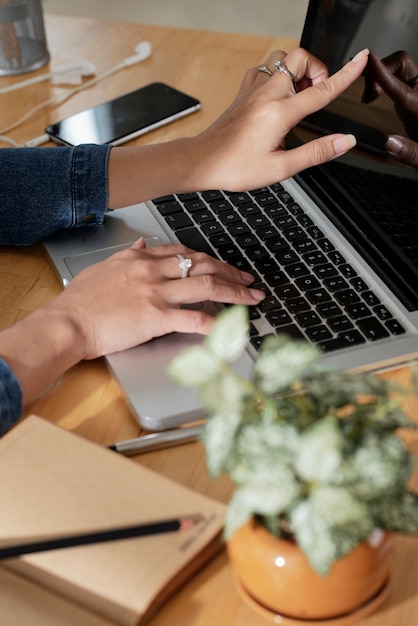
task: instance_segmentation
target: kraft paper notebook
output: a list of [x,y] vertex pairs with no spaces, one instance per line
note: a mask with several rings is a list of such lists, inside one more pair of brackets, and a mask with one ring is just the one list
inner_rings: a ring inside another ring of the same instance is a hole
[[[0,547],[55,536],[103,530],[196,514],[204,515],[204,520],[189,530],[31,554],[1,562],[0,581],[11,588],[16,584],[28,589],[40,604],[53,594],[59,606],[71,603],[79,610],[87,610],[93,625],[95,615],[113,623],[130,626],[145,622],[173,592],[207,562],[222,546],[221,535],[225,508],[223,504],[199,494],[139,465],[132,460],[83,439],[35,416],[31,416],[0,439]],[[5,605],[4,596],[0,589],[0,604]]]

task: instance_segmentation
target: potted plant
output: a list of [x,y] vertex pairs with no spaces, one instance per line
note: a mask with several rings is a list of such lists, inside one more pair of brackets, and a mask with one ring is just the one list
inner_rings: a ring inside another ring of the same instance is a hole
[[208,469],[212,477],[226,471],[236,487],[227,509],[224,533],[238,588],[251,604],[272,615],[279,613],[297,624],[301,620],[326,620],[327,624],[347,623],[374,609],[386,596],[393,552],[394,533],[418,534],[418,496],[407,488],[414,458],[396,432],[400,428],[415,428],[393,397],[393,385],[369,373],[350,373],[324,367],[317,350],[306,342],[279,335],[267,337],[262,345],[251,376],[244,379],[236,373],[231,365],[245,349],[248,341],[248,316],[245,307],[233,306],[219,314],[203,343],[179,354],[169,366],[170,374],[180,385],[197,388],[209,415],[203,434]]

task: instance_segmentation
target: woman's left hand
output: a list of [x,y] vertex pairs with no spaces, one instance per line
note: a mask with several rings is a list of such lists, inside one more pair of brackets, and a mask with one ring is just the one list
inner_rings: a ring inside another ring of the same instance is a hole
[[[232,104],[209,128],[191,140],[190,163],[190,189],[227,189],[231,191],[241,191],[268,185],[287,178],[308,167],[322,163],[346,152],[355,145],[355,139],[350,135],[338,134],[325,136],[291,150],[284,150],[284,138],[305,116],[326,106],[360,76],[366,66],[368,50],[362,51],[330,78],[326,66],[304,49],[297,48],[288,53],[280,50],[271,54],[263,65],[265,70],[255,67],[247,71],[238,94]],[[276,71],[275,61],[283,62],[287,71]]]

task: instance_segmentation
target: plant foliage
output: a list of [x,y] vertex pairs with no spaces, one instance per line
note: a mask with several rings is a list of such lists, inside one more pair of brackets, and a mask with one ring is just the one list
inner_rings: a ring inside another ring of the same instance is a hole
[[180,385],[198,388],[203,403],[211,416],[205,427],[203,436],[208,468],[213,477],[226,471],[237,486],[228,506],[225,523],[225,539],[255,515],[277,536],[290,531],[316,571],[326,575],[335,561],[349,552],[359,543],[368,539],[375,528],[402,533],[418,534],[418,495],[408,490],[408,482],[413,466],[413,459],[406,446],[395,432],[399,428],[416,428],[393,399],[393,385],[368,373],[354,374],[321,367],[318,351],[305,342],[293,340],[286,336],[270,336],[264,341],[252,374],[248,379],[238,376],[230,364],[245,350],[248,339],[248,319],[245,307],[233,306],[219,315],[202,346],[184,351],[170,365],[170,374]]

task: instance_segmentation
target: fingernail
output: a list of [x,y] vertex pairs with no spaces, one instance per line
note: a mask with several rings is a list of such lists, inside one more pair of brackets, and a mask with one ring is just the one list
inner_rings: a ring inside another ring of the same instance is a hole
[[243,271],[241,271],[241,275],[244,283],[246,284],[250,284],[251,283],[255,280],[253,275],[247,272]]
[[264,299],[266,294],[261,290],[255,289],[249,289],[249,292],[254,300],[257,302],[259,302]]
[[333,140],[333,144],[336,155],[340,155],[345,153],[351,149],[356,145],[357,141],[354,135],[350,134],[339,136]]
[[364,49],[358,52],[351,60],[351,62],[355,63],[361,61],[364,57],[369,55],[369,51],[370,52],[368,48],[364,48]]
[[399,136],[394,135],[390,135],[387,139],[385,146],[388,152],[392,153],[393,154],[400,154],[404,146],[404,144],[402,140]]

